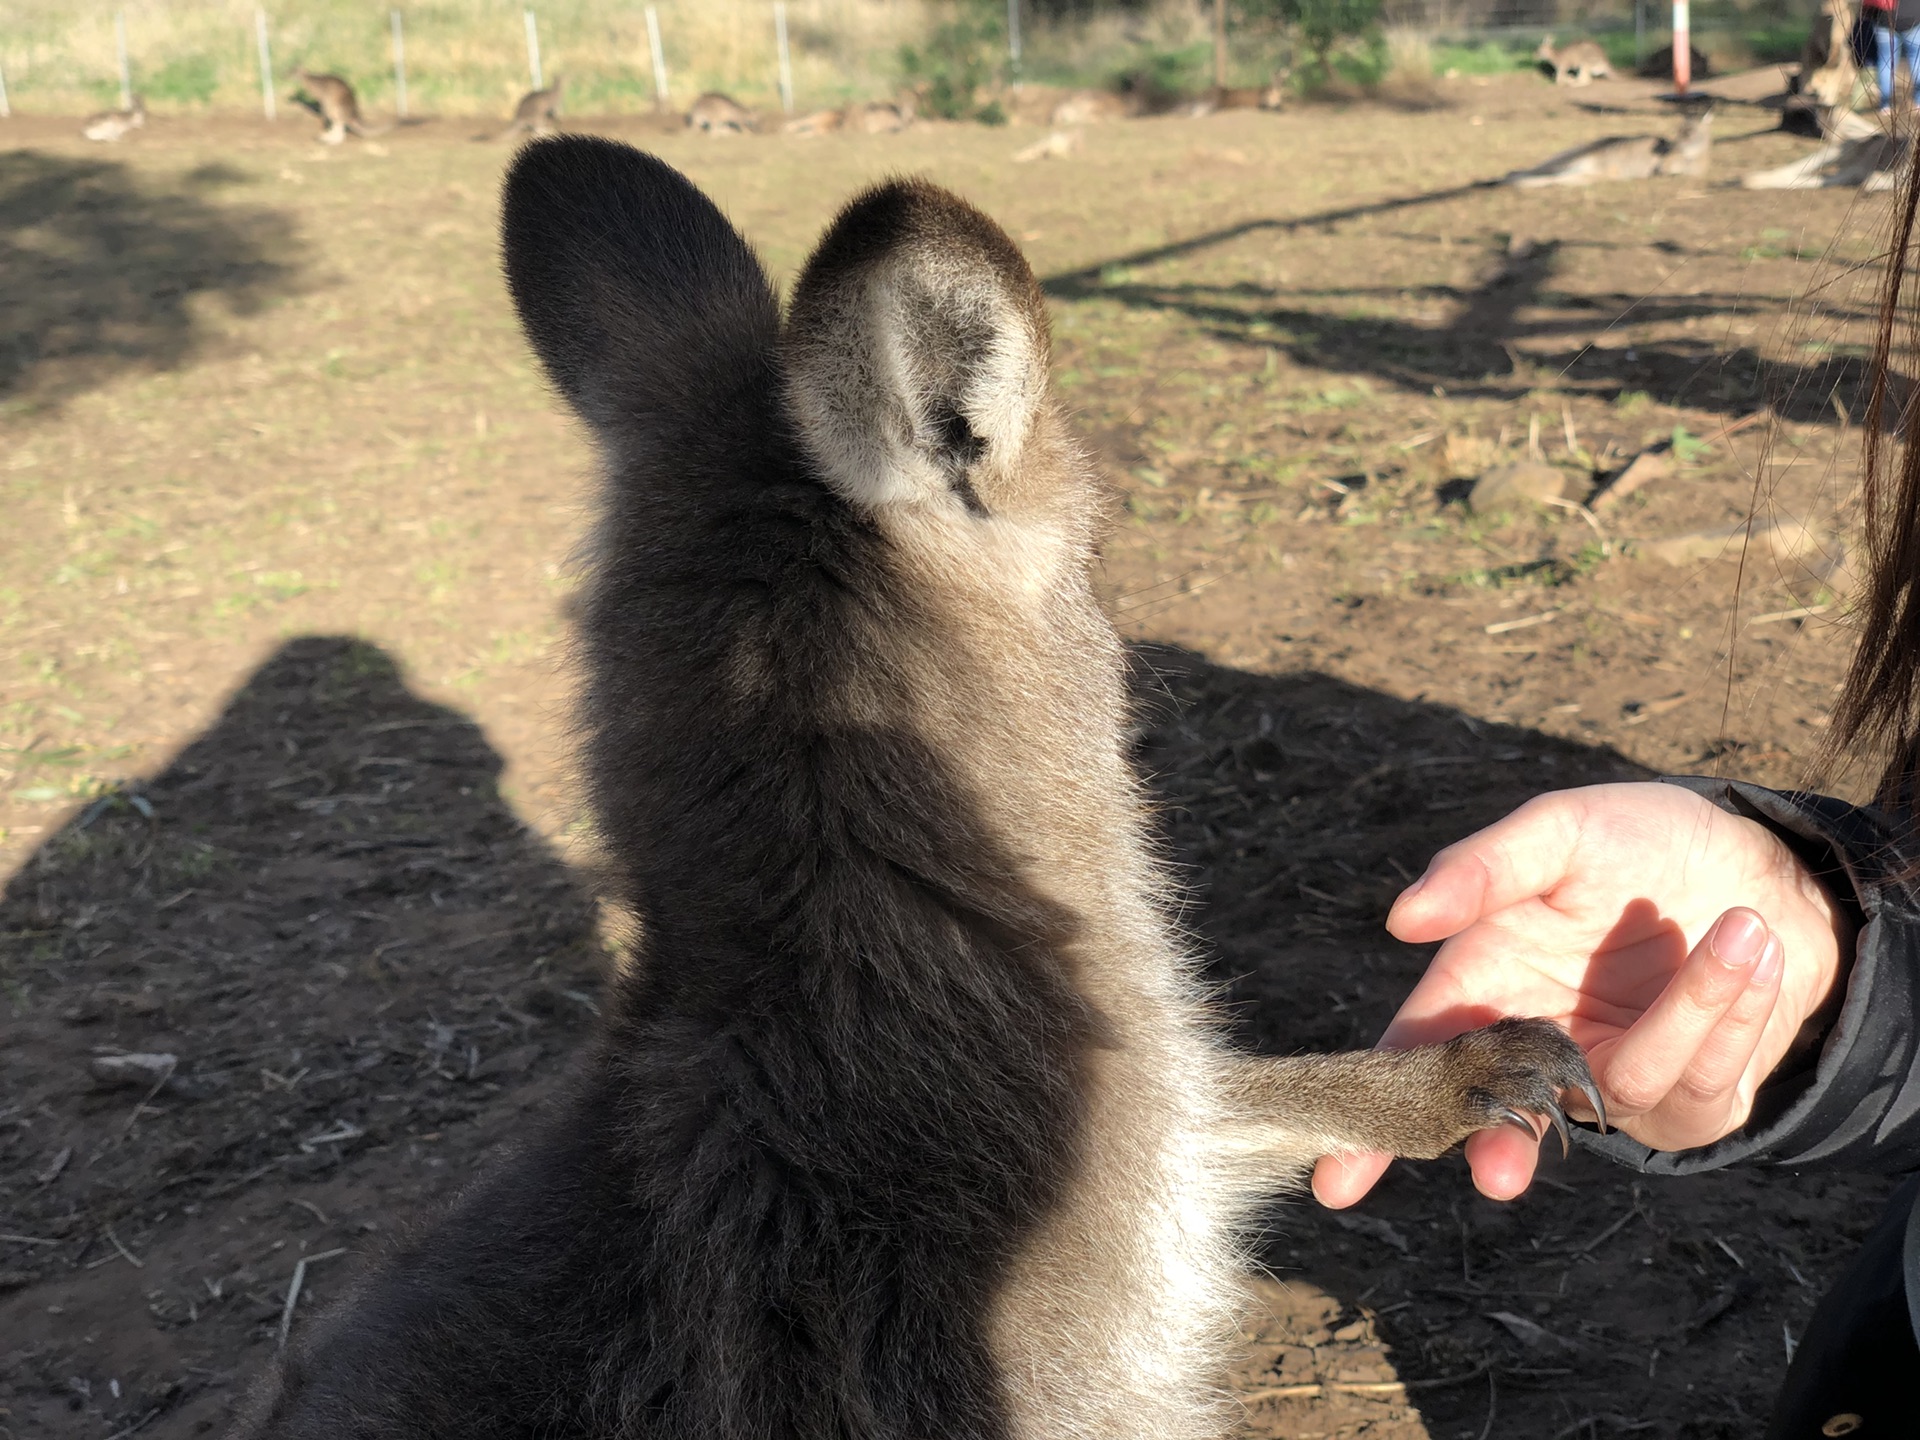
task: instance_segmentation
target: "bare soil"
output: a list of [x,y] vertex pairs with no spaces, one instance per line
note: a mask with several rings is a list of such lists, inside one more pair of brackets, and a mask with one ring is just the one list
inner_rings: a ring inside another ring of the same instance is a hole
[[[68,120],[13,119],[0,139],[0,875],[0,1435],[179,1438],[217,1431],[280,1338],[525,1125],[589,1026],[613,944],[596,904],[566,742],[565,610],[590,487],[588,451],[540,384],[494,268],[495,195],[505,152],[444,121],[325,151],[299,122],[161,119],[124,146],[87,146]],[[1625,81],[1577,95],[1524,78],[1445,82],[1421,102],[1096,126],[1062,159],[1011,164],[1036,131],[924,126],[897,137],[705,140],[650,122],[573,123],[651,144],[716,194],[784,278],[842,198],[882,174],[922,170],[976,198],[1026,246],[1054,304],[1058,375],[1121,498],[1105,581],[1137,655],[1141,754],[1224,994],[1247,1044],[1283,1052],[1369,1044],[1425,961],[1379,928],[1390,897],[1440,847],[1544,788],[1675,771],[1806,781],[1846,655],[1843,557],[1854,523],[1861,368],[1884,199],[1731,190],[1727,176],[1805,153],[1759,106],[1722,106],[1715,178],[1528,193],[1476,184],[1581,140],[1673,126],[1649,87]],[[1458,1160],[1397,1168],[1356,1214],[1277,1205],[1237,1383],[1254,1437],[1755,1436],[1791,1342],[1887,1190],[1879,1179],[1752,1172],[1653,1182],[1577,1154],[1512,1206],[1479,1200]],[[1616,506],[1476,516],[1461,498],[1475,474],[1530,453],[1567,470],[1574,500],[1641,448],[1677,435],[1673,473]],[[1789,561],[1732,540],[1670,566],[1653,542],[1758,518],[1804,525],[1820,542]],[[98,1079],[93,1061],[123,1053],[177,1057],[133,1084]],[[1776,419],[1720,433],[1764,404]]]

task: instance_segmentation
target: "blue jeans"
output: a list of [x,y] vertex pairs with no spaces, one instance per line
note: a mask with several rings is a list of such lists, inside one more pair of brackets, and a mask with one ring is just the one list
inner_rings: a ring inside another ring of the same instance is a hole
[[1888,23],[1875,27],[1877,62],[1877,75],[1882,111],[1890,109],[1894,98],[1896,40],[1905,58],[1910,79],[1914,82],[1916,90],[1920,90],[1920,25],[1896,33]]

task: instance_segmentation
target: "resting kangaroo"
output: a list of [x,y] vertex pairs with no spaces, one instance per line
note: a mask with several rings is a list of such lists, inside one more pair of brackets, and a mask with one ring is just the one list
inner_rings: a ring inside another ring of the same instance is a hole
[[1551,69],[1556,84],[1582,86],[1596,79],[1612,79],[1612,71],[1604,50],[1592,40],[1579,40],[1558,48],[1554,46],[1552,36],[1544,38],[1535,53],[1536,62]]
[[1698,176],[1706,173],[1711,159],[1711,109],[1687,117],[1673,140],[1652,136],[1615,137],[1587,143],[1556,155],[1527,170],[1511,172],[1502,183],[1523,188],[1582,185],[1599,181],[1642,179],[1668,175]]
[[1243,1224],[1255,1203],[1326,1151],[1363,1148],[1434,1157],[1476,1129],[1558,1115],[1561,1091],[1592,1088],[1578,1047],[1546,1021],[1507,1021],[1422,1050],[1254,1060],[1226,1047],[1177,924],[1128,751],[1124,650],[1095,600],[1091,569],[1110,499],[1051,391],[1046,303],[1019,250],[985,215],[928,182],[895,180],[860,195],[835,219],[799,278],[785,321],[753,252],[709,201],[664,162],[608,140],[567,136],[526,146],[506,179],[503,252],[510,291],[547,374],[595,437],[606,480],[582,622],[585,758],[614,896],[637,917],[639,940],[567,1094],[504,1160],[295,1347],[245,1433],[275,1437],[624,1437],[681,1440],[1209,1440],[1231,1427],[1216,1380],[1235,1316]]

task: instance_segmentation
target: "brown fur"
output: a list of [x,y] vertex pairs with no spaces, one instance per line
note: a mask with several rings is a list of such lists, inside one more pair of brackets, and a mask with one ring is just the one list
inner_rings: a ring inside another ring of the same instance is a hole
[[1604,50],[1595,42],[1588,40],[1575,41],[1560,47],[1555,47],[1552,36],[1543,39],[1535,55],[1536,61],[1551,70],[1555,84],[1584,86],[1596,79],[1612,79],[1612,71]]
[[1686,118],[1674,139],[1651,136],[1614,137],[1590,143],[1558,154],[1530,169],[1509,174],[1503,183],[1522,188],[1584,185],[1601,181],[1642,179],[1671,175],[1699,176],[1707,172],[1711,154],[1711,109]]
[[708,92],[698,97],[686,113],[685,126],[710,134],[733,134],[754,132],[759,125],[755,114],[728,96],[717,92]]
[[324,129],[319,138],[322,143],[340,144],[348,133],[367,139],[385,133],[391,126],[369,127],[362,117],[354,90],[346,80],[336,75],[315,73],[300,67],[294,74],[311,98],[310,106],[324,121]]
[[923,181],[876,186],[843,210],[804,269],[784,324],[747,246],[682,176],[625,146],[576,136],[527,146],[507,183],[506,268],[522,320],[553,381],[597,437],[609,480],[582,621],[587,765],[614,899],[635,913],[640,941],[572,1094],[444,1223],[398,1255],[296,1352],[247,1433],[275,1437],[582,1436],[661,1440],[1212,1440],[1232,1426],[1216,1380],[1235,1317],[1242,1232],[1254,1205],[1333,1149],[1434,1156],[1478,1128],[1552,1111],[1558,1091],[1588,1083],[1578,1049],[1550,1024],[1517,1020],[1416,1051],[1251,1060],[1222,1043],[1177,925],[1128,752],[1124,650],[1094,597],[1092,566],[1112,502],[1051,389],[1046,300],[1016,246],[977,209]]
[[123,138],[133,130],[144,127],[147,115],[142,95],[134,94],[129,108],[111,110],[88,116],[83,122],[82,137],[95,141],[114,142]]
[[521,98],[507,127],[492,138],[502,140],[519,133],[535,136],[551,134],[557,129],[563,83],[563,77],[557,73],[548,86],[528,93]]

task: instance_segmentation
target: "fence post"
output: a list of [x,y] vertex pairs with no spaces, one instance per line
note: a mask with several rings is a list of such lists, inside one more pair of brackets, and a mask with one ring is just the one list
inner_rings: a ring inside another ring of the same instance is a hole
[[275,88],[273,81],[270,54],[268,22],[264,8],[257,6],[255,12],[257,48],[263,100],[263,111],[266,119],[271,122],[277,119]]
[[6,88],[4,74],[4,67],[0,64],[0,119],[10,118],[11,114],[10,105]]
[[794,108],[786,7],[785,0],[774,0],[773,7],[778,57],[779,90],[784,113],[791,114]]
[[1645,8],[1646,0],[1635,0],[1634,11],[1636,47],[1636,71],[1645,65]]
[[655,88],[655,104],[657,110],[666,110],[668,103],[668,74],[663,51],[656,6],[650,5],[644,7]]
[[1007,0],[1008,35],[1011,79],[1011,87],[1016,94],[1022,87],[1021,64],[1020,0]]
[[121,110],[132,110],[132,93],[130,64],[123,11],[116,11],[115,22],[121,103]]
[[1672,17],[1673,40],[1672,45],[1673,74],[1676,95],[1686,95],[1690,79],[1691,58],[1689,0],[1673,0]]
[[536,16],[532,9],[528,9],[523,12],[525,27],[531,88],[536,91],[543,88],[543,82]]
[[396,89],[396,111],[399,118],[406,118],[409,112],[406,75],[404,29],[401,11],[396,8],[391,11],[392,46]]

